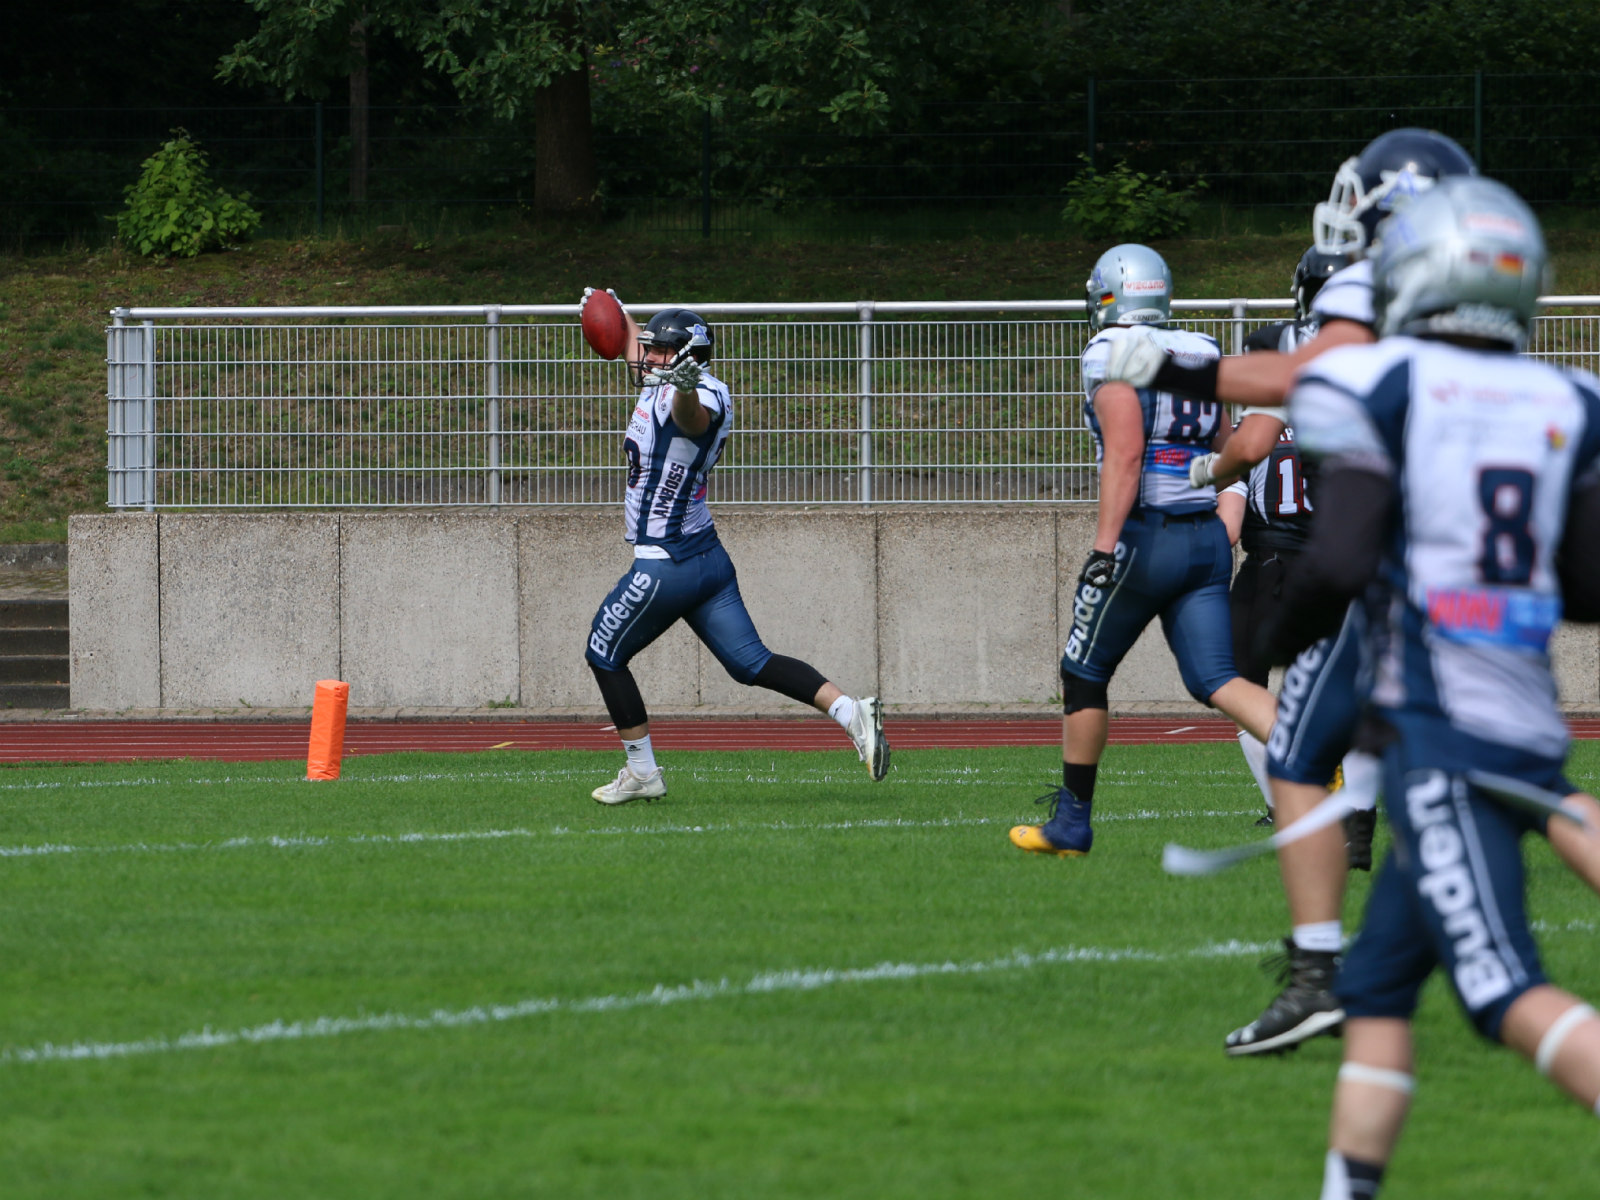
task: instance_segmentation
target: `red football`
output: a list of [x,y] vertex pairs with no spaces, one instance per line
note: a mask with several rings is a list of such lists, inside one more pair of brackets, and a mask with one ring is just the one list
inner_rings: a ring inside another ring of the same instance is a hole
[[600,357],[609,360],[617,359],[626,349],[628,325],[625,313],[615,297],[607,291],[597,289],[590,293],[582,309],[581,325],[584,338]]

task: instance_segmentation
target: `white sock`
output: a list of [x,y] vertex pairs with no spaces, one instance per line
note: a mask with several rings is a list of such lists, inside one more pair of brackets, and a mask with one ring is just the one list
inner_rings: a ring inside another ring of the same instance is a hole
[[856,701],[851,697],[842,695],[829,706],[828,715],[833,719],[843,728],[848,731],[855,714]]
[[1348,1175],[1345,1169],[1343,1156],[1336,1151],[1328,1150],[1325,1159],[1325,1171],[1323,1187],[1320,1200],[1351,1200]]
[[657,768],[650,736],[648,734],[641,739],[623,742],[629,769],[636,777],[643,779],[652,774]]
[[1343,757],[1342,764],[1343,788],[1342,793],[1349,808],[1355,811],[1375,810],[1380,789],[1382,770],[1381,760],[1372,755],[1352,750]]
[[1237,734],[1240,747],[1249,768],[1262,793],[1268,810],[1273,811],[1275,807],[1267,774],[1267,752],[1265,744],[1249,732],[1241,729]]
[[1304,950],[1338,953],[1342,947],[1342,922],[1335,920],[1293,926],[1293,940],[1296,946]]

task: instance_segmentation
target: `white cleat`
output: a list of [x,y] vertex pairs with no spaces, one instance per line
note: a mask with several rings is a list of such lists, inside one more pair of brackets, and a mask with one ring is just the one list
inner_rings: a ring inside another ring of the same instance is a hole
[[616,779],[592,791],[592,798],[603,805],[621,805],[637,799],[648,800],[666,795],[667,790],[661,768],[657,767],[651,774],[642,778],[636,775],[625,765],[619,772]]
[[881,702],[875,697],[864,697],[856,701],[855,712],[849,724],[848,732],[861,760],[866,765],[873,781],[881,781],[888,772],[890,764],[890,747],[883,734]]

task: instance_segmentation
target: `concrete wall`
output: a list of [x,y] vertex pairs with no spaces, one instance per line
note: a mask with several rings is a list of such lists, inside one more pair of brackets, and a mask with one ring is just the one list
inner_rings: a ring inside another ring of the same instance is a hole
[[[306,707],[322,677],[349,681],[352,706],[365,708],[471,708],[497,704],[548,712],[598,712],[598,695],[582,654],[593,610],[631,562],[616,511],[515,509],[501,514],[428,511],[251,515],[131,514],[73,517],[69,530],[73,707],[90,710]],[[1093,536],[1093,512],[1079,508],[954,507],[856,510],[721,510],[717,518],[749,608],[769,648],[810,662],[849,693],[879,695],[900,712],[1053,710],[1073,586]],[[790,700],[735,684],[681,623],[635,661],[634,672],[653,712],[794,712]],[[1154,625],[1119,670],[1110,690],[1113,708],[1197,712]],[[1564,700],[1600,708],[1600,631],[1566,627],[1557,635],[1557,673]]]

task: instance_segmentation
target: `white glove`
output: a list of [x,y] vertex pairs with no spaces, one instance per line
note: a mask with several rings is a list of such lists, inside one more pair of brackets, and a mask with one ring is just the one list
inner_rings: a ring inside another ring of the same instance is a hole
[[[596,290],[592,287],[585,287],[579,305],[579,314],[580,320],[590,296],[594,294]],[[613,289],[608,288],[604,290],[613,297],[620,304],[620,300]]]
[[1105,377],[1106,381],[1125,382],[1137,388],[1149,387],[1167,356],[1154,331],[1146,326],[1133,326],[1113,344],[1110,350]]
[[652,369],[644,374],[647,380],[657,385],[670,384],[679,392],[692,393],[696,391],[702,376],[702,370],[698,363],[685,348],[672,363]]
[[1189,468],[1189,480],[1191,487],[1199,488],[1216,482],[1213,472],[1214,465],[1219,456],[1216,451],[1198,456],[1190,461]]

